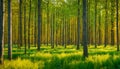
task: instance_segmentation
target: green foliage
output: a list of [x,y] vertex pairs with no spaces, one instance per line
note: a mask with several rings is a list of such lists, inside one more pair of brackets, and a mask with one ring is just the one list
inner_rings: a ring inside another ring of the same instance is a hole
[[[83,53],[81,49],[82,49],[82,48],[79,50],[75,50],[75,47],[73,46],[68,46],[68,48],[64,49],[64,47],[57,47],[54,49],[52,49],[49,47],[42,46],[41,51],[36,51],[36,50],[33,46],[29,51],[30,53],[25,55],[23,54],[24,48],[21,48],[21,51],[13,51],[13,53],[18,53],[12,61],[5,60],[4,63],[5,65],[4,66],[0,66],[0,68],[5,69],[120,69],[120,53],[116,51],[115,52],[115,47],[109,47],[109,46],[105,48],[101,46],[99,46],[99,47],[95,49],[94,47],[90,46],[89,49],[89,57],[87,58],[82,57],[82,53]],[[112,48],[112,52],[111,50]],[[20,54],[22,55],[19,55]]]

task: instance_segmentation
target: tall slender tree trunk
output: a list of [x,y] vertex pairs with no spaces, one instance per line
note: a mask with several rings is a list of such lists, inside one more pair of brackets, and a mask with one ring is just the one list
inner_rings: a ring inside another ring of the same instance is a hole
[[26,53],[26,45],[27,47],[26,42],[26,0],[24,0],[24,39],[25,51],[25,55]]
[[90,17],[90,0],[88,0],[87,4],[88,2],[87,8],[88,12],[87,13],[88,17],[87,17],[88,29],[87,27],[88,32],[89,36],[88,34],[88,45],[90,45],[91,41],[90,43],[91,34],[90,30],[91,30]]
[[41,25],[42,20],[41,22],[42,19],[41,16],[42,18],[41,13],[41,4],[42,0],[38,0],[38,50],[40,50],[41,42],[41,36],[40,38],[41,33],[41,29],[42,25],[41,27],[42,23]]
[[4,52],[4,45],[3,47],[4,43],[3,44],[4,37],[4,33],[3,35],[4,31],[4,27],[3,16],[3,0],[0,0],[0,38],[1,36],[0,41],[0,64],[3,64]]
[[78,0],[78,11],[77,24],[77,51],[79,49],[80,41],[80,0]]
[[36,20],[37,16],[36,11],[37,13],[37,7],[35,7],[34,12],[35,12],[34,15],[35,15],[34,22],[34,44],[36,48],[37,38],[37,34],[36,36],[37,30],[37,21]]
[[100,41],[102,41],[101,36],[101,12],[100,10],[99,17],[99,44],[100,46],[102,42]]
[[54,46],[54,23],[55,17],[55,13],[52,14],[52,18],[51,21],[52,19],[51,24],[51,47],[53,50]]
[[30,5],[29,9],[30,7],[29,11],[29,15],[28,28],[28,49],[30,49],[30,44],[31,46],[30,42],[31,44],[30,39],[31,41],[30,36],[31,38],[30,33],[31,20],[31,0],[30,1]]
[[105,38],[104,43],[104,47],[106,47],[108,42],[107,39],[108,30],[107,27],[107,20],[108,16],[107,18],[108,13],[107,8],[107,1],[109,0],[106,0],[105,3],[105,13],[106,11],[105,16],[105,34],[104,32],[105,36],[104,35]]
[[62,46],[64,46],[64,41],[65,43],[64,38],[64,28],[65,24],[64,26],[65,22],[64,24],[65,20],[64,22],[65,19],[63,15],[63,17],[62,20],[63,18],[62,25]]
[[83,0],[83,55],[84,57],[88,57],[88,53],[87,40],[87,0]]
[[12,58],[12,17],[11,4],[11,0],[8,0],[8,59],[11,60]]
[[116,34],[117,42],[117,51],[119,51],[119,24],[118,22],[119,18],[118,20],[119,15],[118,17],[119,13],[118,4],[119,4],[119,0],[116,0],[116,23],[117,29],[116,27],[117,36]]
[[111,0],[111,45],[114,45],[115,43],[115,36],[114,38],[115,34],[114,36],[115,32],[115,28],[114,30],[115,27],[114,20],[114,12],[115,14],[114,9],[115,11],[114,6],[115,5],[114,2],[115,4],[114,0]]
[[67,35],[68,37],[67,44],[70,44],[70,20],[68,20],[67,26],[68,24],[67,31]]
[[20,1],[19,4],[19,35],[20,47],[22,46],[22,39],[23,41],[22,36],[22,0],[18,0]]
[[[56,47],[58,44],[58,40],[57,36],[58,30],[58,24],[55,19],[56,30],[55,31],[56,36],[55,34],[56,38],[55,36],[56,42]],[[56,19],[58,15],[57,11],[56,10],[55,17]]]
[[46,32],[47,36],[47,47],[48,45],[48,41],[49,43],[48,39],[49,35],[48,37],[49,31],[48,33],[49,29],[49,0],[48,0],[47,5],[47,34]]
[[96,31],[97,27],[96,29],[96,24],[97,18],[96,20],[97,16],[97,0],[95,0],[95,48],[97,48],[97,43],[96,45],[97,41]]
[[67,30],[66,27],[67,22],[66,17],[65,15],[65,20],[64,24],[65,22],[64,26],[65,30],[64,28],[64,37],[65,35],[64,40],[64,47],[66,48],[67,43],[66,45],[67,41],[66,30]]

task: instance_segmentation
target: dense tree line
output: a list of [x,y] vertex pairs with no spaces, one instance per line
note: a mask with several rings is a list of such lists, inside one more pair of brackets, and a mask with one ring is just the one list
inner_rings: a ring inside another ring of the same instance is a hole
[[[75,45],[77,50],[78,49],[82,46],[83,46],[83,53],[86,58],[88,55],[88,51],[87,46],[90,45],[95,45],[95,48],[100,45],[104,45],[106,48],[107,44],[112,46],[117,45],[117,50],[119,51],[119,24],[119,17],[120,13],[119,6],[119,1],[117,0],[4,0],[0,0],[0,61],[2,64],[3,56],[2,58],[3,52],[3,46],[8,46],[8,57],[10,61],[12,58],[12,46],[14,45],[18,47],[19,48],[24,46],[25,48],[25,54],[30,47],[33,46],[37,47],[38,50],[40,50],[42,44],[49,46],[50,44],[51,48],[53,48],[60,45],[65,47],[66,49],[68,45]],[[3,13],[3,9],[5,9],[4,14]],[[4,4],[7,6],[3,7],[3,5]],[[1,42],[4,40],[4,43]],[[4,34],[3,32],[4,29]]]

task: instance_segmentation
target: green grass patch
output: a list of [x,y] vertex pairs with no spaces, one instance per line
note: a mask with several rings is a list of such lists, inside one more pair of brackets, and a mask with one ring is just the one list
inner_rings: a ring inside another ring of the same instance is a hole
[[98,46],[98,48],[94,48],[94,46],[89,46],[89,57],[87,58],[85,58],[81,55],[83,55],[82,48],[81,46],[80,50],[76,50],[76,47],[74,46],[67,46],[66,50],[64,47],[60,46],[56,47],[53,49],[52,50],[50,46],[42,46],[40,51],[37,51],[37,48],[33,46],[29,51],[27,48],[27,54],[24,54],[24,47],[23,47],[20,49],[19,49],[16,47],[14,47],[12,53],[13,51],[13,59],[12,61],[8,61],[7,58],[7,47],[5,47],[5,58],[4,65],[0,65],[0,69],[120,69],[120,52],[118,52],[116,51],[116,47],[107,46],[105,49],[104,46]]

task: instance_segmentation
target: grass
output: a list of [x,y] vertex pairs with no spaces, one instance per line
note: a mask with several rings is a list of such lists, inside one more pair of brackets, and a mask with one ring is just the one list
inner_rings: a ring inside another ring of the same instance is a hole
[[116,51],[116,47],[109,46],[108,45],[105,49],[104,46],[99,46],[98,48],[94,48],[94,46],[89,46],[89,57],[87,58],[83,58],[82,54],[83,52],[82,53],[82,48],[81,46],[80,50],[76,50],[75,46],[67,46],[66,50],[64,47],[60,46],[56,47],[53,49],[52,49],[48,46],[42,46],[41,49],[41,51],[37,51],[35,47],[31,47],[31,50],[27,50],[27,54],[25,56],[24,51],[24,47],[23,47],[20,49],[19,49],[15,47],[13,47],[13,59],[12,61],[8,61],[7,58],[7,48],[5,48],[5,58],[4,65],[0,65],[0,69],[120,69],[120,52],[118,52]]

